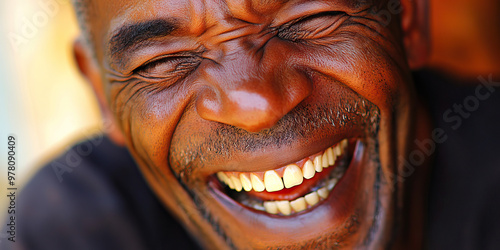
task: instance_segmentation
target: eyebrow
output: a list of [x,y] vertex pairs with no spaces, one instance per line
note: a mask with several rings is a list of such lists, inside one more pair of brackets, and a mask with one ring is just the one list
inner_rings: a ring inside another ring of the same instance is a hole
[[143,44],[149,40],[166,36],[170,34],[177,29],[177,25],[175,21],[162,19],[156,19],[138,23],[130,24],[122,27],[114,34],[110,40],[109,45],[109,52],[112,57],[118,57],[128,50],[135,50],[139,48],[141,44]]

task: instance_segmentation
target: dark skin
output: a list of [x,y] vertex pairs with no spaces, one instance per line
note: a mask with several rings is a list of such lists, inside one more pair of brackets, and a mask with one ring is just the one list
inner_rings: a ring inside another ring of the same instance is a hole
[[[403,12],[386,25],[373,11],[374,6],[387,7],[386,2],[336,1],[184,1],[92,1],[89,8],[92,49],[78,40],[74,49],[79,68],[93,86],[106,119],[115,122],[109,134],[116,143],[127,145],[151,187],[169,210],[175,215],[204,247],[216,249],[233,248],[334,248],[355,247],[384,248],[398,244],[398,240],[414,233],[395,229],[405,221],[401,212],[405,203],[402,198],[409,192],[402,182],[395,183],[393,177],[402,167],[397,159],[406,157],[418,131],[412,126],[419,117],[409,70],[425,63],[427,45],[422,21],[424,1],[401,0]],[[214,176],[219,171],[246,173],[273,170],[323,151],[344,139],[352,140],[354,146],[347,171],[328,198],[315,206],[290,216],[274,215],[247,207],[233,200]]]

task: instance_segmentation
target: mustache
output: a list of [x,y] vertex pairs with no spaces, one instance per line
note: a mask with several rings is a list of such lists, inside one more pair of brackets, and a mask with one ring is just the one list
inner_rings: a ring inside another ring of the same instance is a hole
[[363,128],[366,136],[373,136],[377,133],[380,119],[380,112],[377,106],[360,96],[352,97],[337,98],[337,102],[334,106],[332,103],[319,105],[300,104],[280,119],[273,127],[257,132],[250,132],[234,126],[221,123],[213,123],[209,129],[197,131],[192,131],[192,127],[178,133],[183,136],[173,136],[169,160],[171,168],[178,170],[178,178],[183,179],[191,173],[194,167],[203,167],[205,162],[210,162],[215,158],[219,159],[223,158],[230,159],[236,152],[245,153],[257,151],[270,147],[283,147],[302,139],[306,140],[311,135],[317,135],[317,133],[332,134],[340,129],[347,130],[353,128]]

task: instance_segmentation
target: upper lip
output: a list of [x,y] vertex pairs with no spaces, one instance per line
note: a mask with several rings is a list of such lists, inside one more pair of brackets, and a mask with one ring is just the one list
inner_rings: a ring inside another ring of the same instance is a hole
[[210,171],[205,174],[208,181],[208,177],[220,171],[229,172],[258,172],[276,169],[299,161],[311,155],[321,152],[325,149],[340,142],[342,140],[348,138],[357,138],[365,136],[358,130],[350,130],[343,133],[335,133],[317,140],[310,141],[307,143],[298,142],[287,147],[279,148],[266,148],[264,154],[247,154],[243,153],[233,158],[240,159],[245,159],[242,161],[226,162],[210,169]]

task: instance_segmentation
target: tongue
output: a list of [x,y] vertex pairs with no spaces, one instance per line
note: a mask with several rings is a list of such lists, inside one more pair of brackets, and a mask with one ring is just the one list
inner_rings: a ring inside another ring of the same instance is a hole
[[308,194],[311,190],[319,181],[328,176],[329,172],[334,168],[332,167],[325,169],[320,173],[316,173],[314,177],[310,179],[304,179],[300,185],[289,188],[285,188],[279,191],[273,192],[261,191],[263,192],[257,192],[253,190],[246,193],[250,196],[256,197],[264,201],[287,200],[291,201]]

